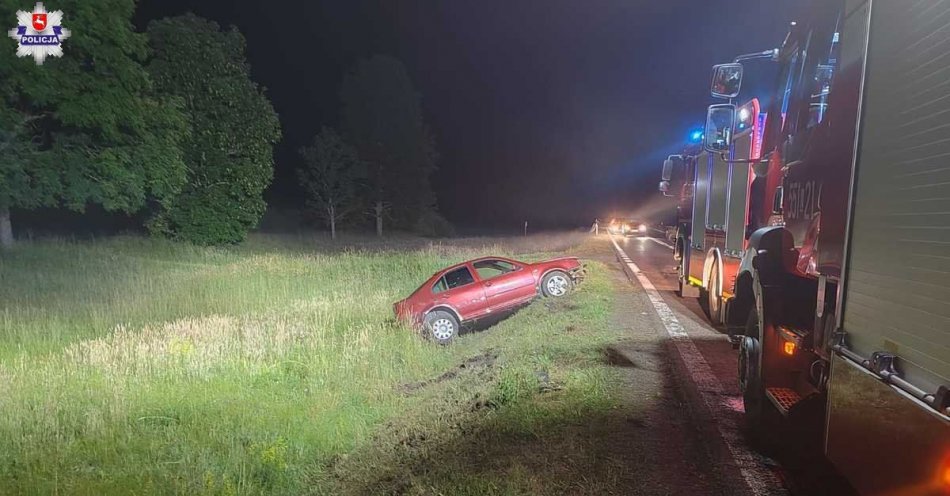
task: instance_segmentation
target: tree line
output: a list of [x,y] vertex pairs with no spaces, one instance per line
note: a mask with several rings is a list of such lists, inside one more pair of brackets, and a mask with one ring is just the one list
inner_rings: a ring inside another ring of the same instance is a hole
[[[282,137],[280,121],[263,88],[252,80],[245,53],[245,39],[236,28],[223,29],[216,23],[191,14],[151,21],[145,32],[137,32],[132,22],[135,0],[63,0],[55,6],[66,13],[63,23],[72,30],[61,58],[51,58],[38,67],[31,58],[16,58],[14,44],[0,47],[0,246],[13,244],[11,209],[62,208],[82,212],[94,204],[108,211],[139,215],[150,234],[202,244],[239,243],[260,221],[266,208],[264,192],[273,179],[274,148]],[[422,117],[420,99],[403,64],[393,57],[375,56],[357,63],[343,78],[340,93],[341,119],[337,129],[326,127],[300,152],[302,165],[297,176],[309,199],[308,205],[325,220],[334,238],[339,221],[369,214],[381,236],[384,224],[425,231],[445,229],[446,224],[437,213],[429,179],[437,159],[433,138]],[[21,2],[0,0],[0,19],[14,19]]]

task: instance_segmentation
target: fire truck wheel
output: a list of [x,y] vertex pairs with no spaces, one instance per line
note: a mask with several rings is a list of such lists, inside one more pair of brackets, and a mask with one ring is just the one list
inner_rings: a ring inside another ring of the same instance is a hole
[[711,270],[709,278],[709,287],[707,293],[708,300],[707,304],[708,310],[708,315],[712,323],[715,325],[721,324],[721,317],[722,307],[720,295],[719,295],[717,290],[719,285],[719,270],[718,263],[714,263]]
[[738,366],[738,376],[740,389],[743,395],[743,399],[746,421],[753,433],[763,433],[766,429],[766,424],[771,417],[769,410],[771,405],[765,394],[765,390],[762,378],[760,365],[761,344],[759,340],[759,321],[757,312],[754,307],[749,313],[745,328],[745,334],[740,343]]
[[684,268],[685,261],[681,260],[680,261],[677,268],[678,289],[677,294],[678,296],[683,297],[684,279],[685,279]]
[[675,246],[674,251],[673,257],[675,261],[680,262],[682,261],[685,250],[683,249],[684,245],[684,240],[681,238],[677,238]]

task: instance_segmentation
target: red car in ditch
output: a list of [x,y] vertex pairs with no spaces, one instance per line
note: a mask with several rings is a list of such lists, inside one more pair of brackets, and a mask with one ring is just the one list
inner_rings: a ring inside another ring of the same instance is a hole
[[533,263],[527,263],[501,257],[484,257],[455,265],[437,272],[408,297],[394,304],[394,311],[397,317],[423,329],[429,337],[439,342],[450,342],[458,333],[462,324],[510,310],[527,303],[541,295],[553,298],[565,297],[584,276],[584,268],[576,257],[565,257]]

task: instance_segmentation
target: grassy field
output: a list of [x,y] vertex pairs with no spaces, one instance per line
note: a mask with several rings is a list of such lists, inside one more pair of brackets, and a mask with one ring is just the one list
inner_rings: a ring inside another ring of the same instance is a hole
[[532,437],[549,422],[566,422],[613,407],[612,369],[603,363],[602,347],[619,339],[608,327],[610,285],[600,265],[592,264],[590,280],[567,301],[541,301],[484,331],[469,333],[447,348],[433,345],[391,319],[391,305],[441,266],[488,253],[532,258],[584,249],[581,235],[549,235],[507,240],[465,239],[436,243],[409,238],[385,244],[367,240],[348,240],[346,249],[309,237],[255,237],[238,248],[203,248],[131,237],[79,243],[50,241],[24,244],[0,256],[0,494],[347,494],[373,493],[464,494],[537,492],[540,482],[518,464],[472,470],[465,450],[482,449],[472,439]]

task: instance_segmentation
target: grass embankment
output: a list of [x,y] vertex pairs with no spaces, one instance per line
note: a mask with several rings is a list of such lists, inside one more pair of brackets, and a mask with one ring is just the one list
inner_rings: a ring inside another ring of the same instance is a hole
[[469,470],[487,440],[532,437],[551,423],[571,422],[612,407],[612,370],[602,362],[602,348],[619,337],[608,329],[610,283],[599,265],[592,265],[590,281],[567,301],[537,303],[484,332],[470,333],[448,347],[433,346],[391,319],[391,305],[441,266],[486,253],[534,252],[524,258],[535,258],[558,251],[577,240],[550,237],[512,243],[469,240],[437,244],[408,242],[397,251],[373,243],[357,251],[314,250],[313,243],[261,236],[240,247],[217,250],[128,237],[82,244],[49,242],[22,245],[0,256],[0,493],[119,494],[275,494],[393,492],[532,492],[540,482],[518,463]]

